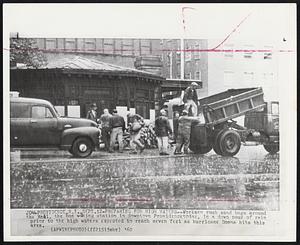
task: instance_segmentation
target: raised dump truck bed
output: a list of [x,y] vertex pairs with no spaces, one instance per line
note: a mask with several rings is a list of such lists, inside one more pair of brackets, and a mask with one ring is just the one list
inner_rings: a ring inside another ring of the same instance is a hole
[[234,118],[241,116],[250,111],[256,110],[265,106],[263,96],[263,92],[262,88],[245,88],[241,89],[230,89],[224,92],[219,93],[214,95],[203,98],[199,100],[201,107],[203,108],[203,112],[206,124],[211,126],[219,124],[227,121]]

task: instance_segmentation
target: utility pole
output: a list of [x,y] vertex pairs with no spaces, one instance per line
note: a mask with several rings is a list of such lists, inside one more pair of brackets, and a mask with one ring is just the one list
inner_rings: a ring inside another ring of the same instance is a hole
[[185,59],[184,48],[184,38],[181,38],[180,48],[181,52],[181,67],[180,65],[181,69],[181,75],[180,77],[183,81],[184,77],[184,67],[185,61],[184,57]]
[[181,59],[181,78],[183,81],[184,77],[184,73],[185,57],[185,52],[184,41],[186,29],[185,20],[184,11],[187,10],[195,10],[194,8],[190,7],[182,7],[181,12],[182,10],[182,18],[183,28],[183,32],[180,45]]
[[169,55],[170,63],[170,79],[174,78],[173,77],[173,51],[171,51]]

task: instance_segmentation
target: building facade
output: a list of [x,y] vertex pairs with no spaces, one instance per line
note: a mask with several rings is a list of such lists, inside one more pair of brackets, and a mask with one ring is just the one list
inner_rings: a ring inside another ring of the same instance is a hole
[[113,65],[95,60],[85,58],[78,56],[74,58],[64,58],[53,62],[49,62],[47,66],[39,69],[11,69],[10,91],[19,91],[20,96],[45,99],[52,102],[61,115],[80,117],[85,117],[92,103],[96,103],[98,107],[98,113],[102,114],[104,108],[112,109],[117,108],[121,115],[125,117],[130,110],[141,115],[146,119],[154,120],[155,116],[158,112],[161,106],[161,84],[164,78],[150,73],[130,68]]
[[[37,47],[43,51],[47,59],[50,63],[62,58],[73,58],[79,55],[82,57],[125,67],[141,69],[158,75],[167,79],[164,83],[166,85],[164,91],[165,95],[172,97],[177,95],[180,91],[173,91],[176,87],[180,90],[185,88],[180,86],[186,81],[196,81],[200,85],[198,90],[200,98],[213,94],[232,88],[253,87],[262,86],[265,92],[265,97],[268,99],[278,98],[277,63],[276,53],[266,51],[275,49],[273,45],[250,41],[228,40],[218,48],[219,52],[211,50],[223,41],[221,40],[199,39],[185,39],[183,50],[182,49],[180,39],[140,39],[78,38],[35,38]],[[140,62],[141,57],[150,60],[156,60],[158,65],[147,65],[141,66]],[[181,52],[184,52],[184,77],[181,76]],[[267,52],[250,52],[263,49]],[[176,86],[170,86],[166,83],[176,83]],[[170,88],[169,92],[166,88]]]
[[[273,45],[260,42],[235,40],[229,40],[218,49],[225,51],[223,52],[208,52],[208,95],[223,91],[232,88],[259,87],[263,87],[265,100],[278,100],[279,92],[278,69],[278,60],[277,53],[273,51],[277,48]],[[214,47],[219,44],[222,40],[208,40],[208,48]]]

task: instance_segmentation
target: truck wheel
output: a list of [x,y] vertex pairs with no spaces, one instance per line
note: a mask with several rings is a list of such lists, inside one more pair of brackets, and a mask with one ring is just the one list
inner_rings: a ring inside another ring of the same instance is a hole
[[240,136],[236,131],[232,130],[227,130],[221,134],[219,140],[219,144],[222,157],[223,156],[233,156],[237,154],[239,150],[241,145],[241,141]]
[[83,137],[79,137],[81,138],[76,139],[73,144],[72,147],[72,154],[76,157],[84,158],[89,156],[92,153],[93,149],[93,145],[90,139]]
[[209,152],[210,150],[211,152],[212,146],[208,145],[209,146],[192,145],[190,145],[189,149],[195,153],[198,154],[205,154]]
[[279,144],[267,144],[263,145],[266,151],[270,153],[271,154],[276,154],[279,150]]
[[216,154],[221,155],[222,155],[220,147],[220,138],[221,134],[225,131],[219,131],[216,135],[214,139],[213,146],[213,150],[214,150]]

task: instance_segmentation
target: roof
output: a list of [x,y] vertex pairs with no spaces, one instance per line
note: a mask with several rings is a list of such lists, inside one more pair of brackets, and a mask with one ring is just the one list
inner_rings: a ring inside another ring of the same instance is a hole
[[51,103],[49,101],[41,99],[34,98],[22,97],[11,97],[10,100],[10,102],[25,103],[29,104],[44,105],[51,105]]
[[[151,78],[163,80],[164,78],[158,75],[148,72],[136,69],[120,66],[103,62],[95,59],[87,58],[79,56],[73,57],[67,57],[53,60],[48,62],[48,64],[37,69],[59,69],[63,70],[67,72],[80,72],[85,71],[91,73],[107,73],[121,75],[128,75],[145,76]],[[19,68],[22,69],[30,69],[28,68]]]

